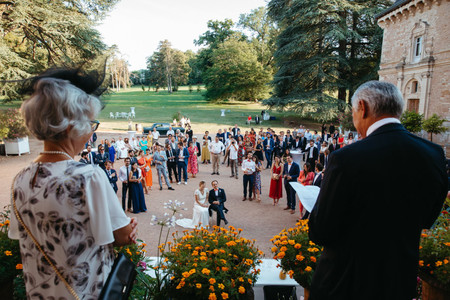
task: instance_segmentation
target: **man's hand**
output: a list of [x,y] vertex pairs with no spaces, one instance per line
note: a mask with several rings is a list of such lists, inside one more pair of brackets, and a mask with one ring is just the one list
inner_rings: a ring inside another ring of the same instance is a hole
[[213,204],[218,205],[220,205],[220,202],[218,201],[214,201]]

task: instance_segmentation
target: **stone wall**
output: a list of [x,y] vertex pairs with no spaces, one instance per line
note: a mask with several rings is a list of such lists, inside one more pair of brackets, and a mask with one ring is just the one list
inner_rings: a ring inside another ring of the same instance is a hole
[[[426,119],[435,113],[450,121],[450,5],[450,0],[413,0],[405,3],[401,6],[378,19],[378,24],[384,29],[383,44],[379,75],[381,80],[391,82],[396,85],[402,92],[408,107],[408,103],[414,107],[413,103],[418,103],[418,112],[424,114]],[[433,141],[448,147],[450,143],[450,131],[446,134],[433,137]],[[420,57],[415,56],[416,39],[422,37],[422,48]],[[450,128],[450,122],[445,125]]]

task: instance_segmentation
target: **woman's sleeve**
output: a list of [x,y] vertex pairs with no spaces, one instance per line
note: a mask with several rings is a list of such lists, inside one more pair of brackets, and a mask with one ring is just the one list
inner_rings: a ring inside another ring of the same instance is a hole
[[97,245],[105,245],[114,242],[113,230],[114,231],[126,226],[130,223],[130,218],[127,217],[121,207],[118,199],[108,180],[104,171],[99,168],[93,174],[92,178],[87,182],[86,189],[86,200],[90,217],[89,220],[92,233]]

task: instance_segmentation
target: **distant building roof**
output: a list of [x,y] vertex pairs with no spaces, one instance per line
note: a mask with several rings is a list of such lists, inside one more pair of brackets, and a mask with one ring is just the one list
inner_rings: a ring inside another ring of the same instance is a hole
[[382,12],[376,15],[375,14],[375,19],[378,19],[382,17],[400,7],[412,1],[413,0],[396,0],[394,4],[390,7]]

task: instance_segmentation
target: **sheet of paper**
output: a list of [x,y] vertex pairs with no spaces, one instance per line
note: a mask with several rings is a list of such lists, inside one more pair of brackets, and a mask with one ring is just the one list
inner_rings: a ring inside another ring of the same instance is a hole
[[318,194],[319,196],[320,188],[318,187],[313,185],[305,186],[298,182],[290,182],[290,184],[296,192],[299,199],[305,208],[308,212],[311,212],[317,200]]

